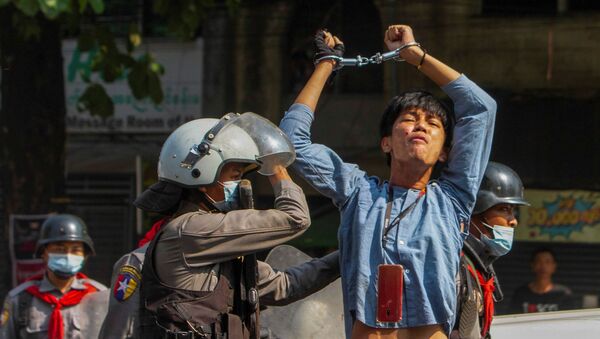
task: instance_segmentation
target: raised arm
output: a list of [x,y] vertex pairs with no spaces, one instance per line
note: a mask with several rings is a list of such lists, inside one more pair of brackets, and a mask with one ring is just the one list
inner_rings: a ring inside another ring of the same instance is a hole
[[[337,64],[336,60],[326,58],[331,57],[343,57],[344,45],[340,39],[328,32],[324,31],[318,31],[315,37],[315,46],[317,50],[315,57],[315,62],[319,62],[315,66],[315,70],[304,87],[299,94],[294,103],[303,104],[307,106],[312,112],[315,112],[316,106],[327,81],[332,74]],[[320,62],[317,61],[322,58]]]
[[415,42],[415,39],[411,27],[404,25],[391,25],[387,30],[384,37],[384,41],[390,51],[401,48],[400,56],[408,63],[418,68],[424,74],[439,86],[442,87],[459,78],[460,74],[452,68],[438,60],[431,55],[425,52],[425,49],[418,46],[411,46],[407,48],[402,47]]
[[[440,179],[440,183],[452,193],[464,219],[468,219],[475,202],[477,192],[486,167],[491,149],[496,109],[496,103],[487,93],[466,77],[433,57],[418,46],[403,48],[400,54],[402,58],[422,72],[444,90],[453,102],[456,123],[453,130],[453,137],[448,159],[448,164]],[[388,27],[384,40],[389,49],[395,49],[415,42],[411,28],[404,25],[396,25]]]
[[315,38],[317,53],[314,59],[317,63],[315,70],[293,104],[286,113],[280,124],[280,128],[286,133],[296,149],[296,160],[291,167],[318,191],[332,200],[337,207],[342,206],[354,190],[355,179],[365,175],[356,165],[344,163],[342,159],[332,150],[324,145],[312,143],[310,131],[317,103],[326,83],[336,66],[336,61],[328,58],[338,58],[343,56],[343,43],[336,37],[327,32],[320,31]]
[[201,212],[184,214],[172,222],[186,224],[181,233],[181,242],[183,250],[183,255],[188,263],[195,265],[205,265],[217,263],[273,247],[284,243],[303,233],[310,226],[310,218],[308,206],[302,189],[290,180],[271,178],[273,184],[275,199],[273,209],[265,210],[249,209],[235,210],[225,213],[211,213]]

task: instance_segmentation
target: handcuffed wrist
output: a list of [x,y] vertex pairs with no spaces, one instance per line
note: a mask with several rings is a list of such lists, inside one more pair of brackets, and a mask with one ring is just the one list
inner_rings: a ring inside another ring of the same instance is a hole
[[[397,62],[401,62],[406,61],[408,62],[416,67],[420,68],[419,64],[420,65],[422,66],[422,62],[424,61],[423,56],[428,52],[418,43],[413,41],[401,46],[396,50],[398,55],[398,57],[394,59]],[[404,50],[407,50],[410,54],[411,48],[412,47],[418,47],[423,53],[424,54],[418,56],[418,59],[412,60],[412,57],[409,62],[408,60],[402,57],[400,57],[400,53]],[[413,61],[415,62],[410,62]]]
[[329,61],[332,63],[333,69],[334,71],[340,68],[341,68],[341,62],[343,58],[335,55],[327,55],[322,57],[314,59],[314,64],[315,66],[324,61]]

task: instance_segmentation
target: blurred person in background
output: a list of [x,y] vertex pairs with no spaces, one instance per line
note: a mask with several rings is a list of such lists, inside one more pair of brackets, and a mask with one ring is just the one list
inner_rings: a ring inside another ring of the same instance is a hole
[[104,317],[107,303],[105,294],[95,293],[107,290],[104,285],[80,273],[87,258],[95,253],[93,242],[87,231],[85,223],[77,216],[66,214],[52,215],[44,222],[36,247],[36,255],[42,258],[46,266],[46,273],[32,277],[9,292],[5,300],[0,319],[0,338],[6,339],[23,338],[47,338],[52,339],[75,338],[97,338],[100,327],[98,319]]
[[511,299],[509,313],[528,313],[558,311],[578,308],[580,307],[573,296],[570,288],[553,282],[552,277],[556,271],[557,267],[556,256],[552,249],[545,247],[536,248],[532,253],[530,262],[531,269],[535,276],[534,280],[516,289]]
[[470,339],[489,338],[495,303],[504,299],[493,265],[496,260],[510,251],[512,247],[514,230],[518,223],[516,212],[517,207],[521,205],[530,205],[523,199],[524,190],[522,182],[517,173],[507,166],[496,162],[489,162],[480,187],[470,223],[469,234],[464,243],[461,258],[457,285],[458,291],[458,304],[457,319],[451,338]]

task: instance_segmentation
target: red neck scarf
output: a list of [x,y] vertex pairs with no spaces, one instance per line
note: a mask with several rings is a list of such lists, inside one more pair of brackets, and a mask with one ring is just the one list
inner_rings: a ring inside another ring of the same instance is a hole
[[147,243],[151,242],[156,235],[159,231],[162,226],[166,223],[167,219],[168,218],[163,218],[156,222],[152,227],[144,236],[138,243],[138,247],[142,247],[143,246]]
[[[48,304],[53,305],[53,310],[50,317],[48,332],[48,339],[62,339],[64,335],[63,321],[61,311],[62,308],[76,305],[81,301],[83,297],[89,293],[98,291],[97,289],[88,283],[84,283],[85,289],[81,290],[72,289],[68,292],[58,299],[48,292],[40,292],[38,285],[33,285],[27,288],[26,291],[27,292]],[[41,280],[44,275],[37,275],[27,280]],[[82,279],[88,278],[83,273],[78,273],[75,278]]]
[[481,332],[483,338],[489,331],[494,313],[494,306],[493,293],[495,289],[494,282],[494,277],[492,277],[486,281],[483,276],[479,271],[475,271],[469,264],[467,267],[472,276],[477,279],[481,287],[483,292],[484,312],[484,323]]

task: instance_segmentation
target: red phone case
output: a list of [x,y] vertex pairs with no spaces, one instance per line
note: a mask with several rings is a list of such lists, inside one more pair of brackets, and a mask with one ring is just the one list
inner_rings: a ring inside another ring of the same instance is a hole
[[403,280],[403,269],[402,265],[378,265],[378,283],[377,306],[377,322],[399,322],[402,318],[402,302]]

